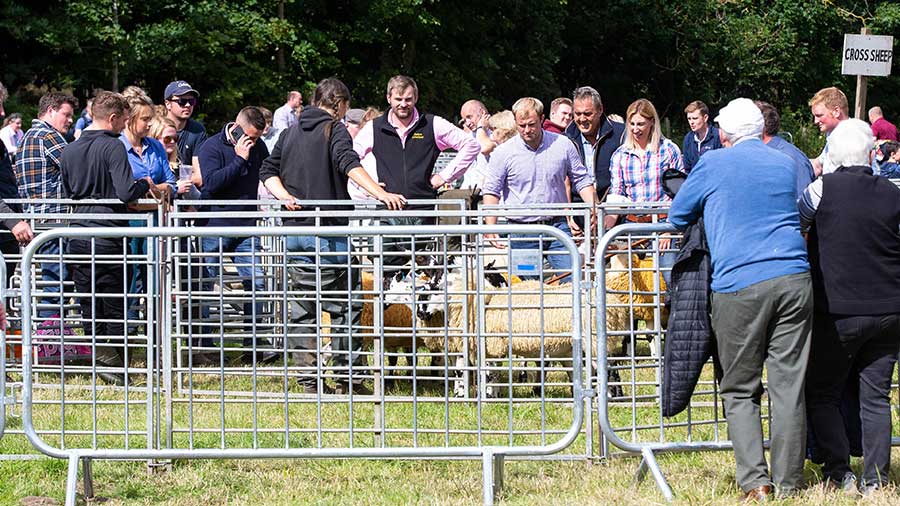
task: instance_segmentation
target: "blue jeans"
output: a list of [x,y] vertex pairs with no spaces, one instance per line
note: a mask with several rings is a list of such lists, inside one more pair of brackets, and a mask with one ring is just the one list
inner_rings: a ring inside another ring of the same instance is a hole
[[[572,268],[572,257],[568,253],[566,249],[560,241],[554,238],[546,238],[538,239],[535,234],[509,234],[510,242],[510,249],[522,249],[541,250],[553,270],[559,271],[556,273],[571,272]],[[571,231],[565,218],[561,218],[550,225],[551,226],[560,230],[571,236]],[[571,274],[559,280],[561,284],[571,282]],[[540,279],[541,276],[519,276],[523,279]],[[522,238],[528,238],[533,239],[523,241]]]
[[[319,309],[317,305],[316,292],[339,292],[320,296],[318,302],[322,311],[329,313],[331,320],[331,334],[334,366],[348,367],[348,351],[355,352],[361,348],[362,338],[350,340],[351,329],[359,324],[363,305],[361,301],[349,301],[347,294],[359,285],[358,270],[352,268],[347,237],[292,236],[286,239],[286,250],[290,252],[288,273],[291,290],[302,292],[299,298],[290,301],[291,311],[291,326],[301,335],[288,337],[289,348],[299,350],[295,354],[296,365],[306,368],[314,367],[316,363],[316,330],[319,326]],[[353,367],[363,366],[362,357],[354,353]],[[300,382],[313,383],[315,379],[306,375]],[[355,376],[340,370],[337,374]],[[298,255],[294,253],[311,253],[308,255]]]
[[[211,291],[214,283],[219,278],[220,260],[219,254],[236,253],[245,255],[233,255],[233,261],[236,266],[245,291],[249,294],[255,291],[263,291],[265,287],[264,273],[260,265],[257,253],[261,251],[259,237],[202,237],[201,246],[202,253],[216,253],[216,256],[204,256],[206,279],[203,284],[203,291]],[[246,302],[243,307],[244,323],[249,324],[253,323],[254,306],[253,302]],[[255,305],[256,321],[260,321],[263,311],[263,303],[258,301]],[[209,318],[209,304],[203,303],[201,307],[201,317],[204,321]],[[244,337],[244,346],[252,346],[253,337]],[[211,346],[213,340],[206,338],[201,341],[201,346]],[[247,256],[248,252],[254,255]],[[225,332],[223,327],[220,331]]]
[[[37,255],[54,256],[53,260],[44,261],[40,263],[42,280],[49,285],[43,287],[43,292],[58,294],[62,291],[62,284],[69,276],[64,257],[60,257],[60,246],[62,239],[57,239],[42,244],[37,251]],[[60,297],[51,295],[41,299],[40,303],[45,308],[40,308],[35,312],[39,318],[48,318],[64,314],[63,303]]]

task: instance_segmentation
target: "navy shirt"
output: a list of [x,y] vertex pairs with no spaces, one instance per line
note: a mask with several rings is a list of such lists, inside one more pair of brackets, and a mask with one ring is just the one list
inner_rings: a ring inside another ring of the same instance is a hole
[[[226,136],[225,130],[231,128],[234,123],[229,123],[217,134],[204,143],[198,154],[203,183],[201,190],[201,200],[256,200],[258,195],[259,171],[263,161],[270,155],[263,141],[258,141],[250,151],[248,161],[235,154],[234,145]],[[212,226],[254,226],[256,218],[211,218],[203,225]],[[206,206],[205,211],[216,212],[255,211],[256,205],[232,205],[218,206]]]
[[192,164],[192,156],[199,156],[200,149],[207,139],[207,134],[204,126],[200,123],[192,119],[188,119],[183,130],[178,131],[178,136],[177,145],[180,159],[183,164]]
[[698,141],[696,134],[692,131],[688,132],[684,137],[682,149],[683,163],[685,172],[689,173],[698,162],[701,156],[705,153],[709,151],[722,148],[718,128],[709,124],[706,135],[702,141]]

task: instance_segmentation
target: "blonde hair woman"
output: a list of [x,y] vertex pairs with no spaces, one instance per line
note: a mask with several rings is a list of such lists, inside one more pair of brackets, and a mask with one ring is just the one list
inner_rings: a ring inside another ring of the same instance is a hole
[[169,194],[175,190],[176,179],[169,167],[168,157],[162,143],[150,136],[151,126],[155,116],[152,100],[139,88],[130,86],[125,91],[129,93],[125,96],[129,105],[131,114],[125,128],[120,137],[126,149],[135,180],[149,176],[158,190],[164,194]]
[[[652,103],[645,99],[638,99],[627,108],[625,137],[623,143],[612,155],[610,166],[611,184],[607,201],[612,203],[633,202],[654,202],[671,200],[662,189],[662,175],[668,169],[674,169],[684,173],[682,155],[677,145],[662,135],[658,114]],[[614,223],[615,215],[607,217]]]
[[489,124],[491,128],[491,140],[497,145],[502,144],[516,135],[516,127],[515,118],[511,110],[505,110],[495,114],[490,117]]

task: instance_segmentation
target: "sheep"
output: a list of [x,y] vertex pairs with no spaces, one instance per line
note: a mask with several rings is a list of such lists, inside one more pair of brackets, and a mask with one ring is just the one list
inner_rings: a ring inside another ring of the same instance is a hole
[[[572,285],[541,286],[540,281],[525,281],[514,285],[509,289],[487,289],[480,294],[484,303],[483,326],[485,333],[484,352],[486,358],[507,358],[509,354],[523,358],[540,359],[543,344],[543,359],[572,358]],[[606,320],[608,331],[620,331],[633,330],[633,319],[653,321],[657,297],[653,281],[652,259],[640,259],[636,255],[632,259],[633,271],[617,270],[607,273]],[[477,318],[477,305],[472,293],[463,296],[461,277],[455,273],[450,275],[448,286],[449,301],[443,302],[444,292],[438,288],[440,284],[432,288],[431,303],[417,315],[426,327],[444,327],[474,335]],[[609,336],[607,340],[607,348],[612,356],[625,349],[623,340],[616,336]],[[424,346],[435,348],[445,346],[445,335],[423,335]],[[459,353],[463,351],[462,337],[446,336],[446,345],[449,351]],[[588,328],[587,319],[591,317],[588,306],[584,306],[582,314],[583,328]],[[468,353],[473,360],[477,351],[477,341],[471,338]],[[464,327],[462,306],[466,301],[468,327]],[[622,259],[613,259],[613,269],[621,269]],[[596,357],[596,335],[589,340]],[[664,289],[665,283],[660,277],[659,286]],[[449,308],[449,318],[445,318],[444,313]],[[459,383],[455,390],[460,394]]]
[[[668,309],[660,303],[658,293],[665,293],[666,284],[662,276],[655,268],[653,256],[642,258],[635,254],[630,255],[630,261],[624,253],[610,258],[610,266],[605,277],[607,294],[616,294],[624,306],[613,312],[618,314],[615,319],[610,318],[610,310],[607,308],[607,329],[614,331],[634,331],[633,321],[642,320],[650,324],[655,323],[656,309],[660,305],[660,321],[663,327],[668,321]],[[629,339],[623,338],[623,354],[627,354],[627,346]],[[654,279],[658,279],[658,286]],[[631,270],[627,270],[630,264]],[[655,355],[657,350],[653,349]]]
[[[398,274],[391,284],[388,292],[393,292],[393,296],[385,298],[398,302],[384,304],[382,315],[382,325],[377,329],[375,328],[374,277],[371,272],[363,271],[361,275],[361,287],[363,303],[359,325],[362,330],[361,343],[361,350],[373,350],[376,332],[380,333],[384,351],[396,352],[402,349],[410,354],[426,344],[418,332],[413,342],[413,314],[411,304],[401,302],[412,300],[412,287],[402,281],[405,277]],[[329,313],[323,313],[320,320],[323,335],[329,335],[331,319]],[[398,359],[397,355],[387,355],[387,365],[391,368],[396,367]],[[432,367],[440,367],[443,363],[443,356],[432,356]],[[385,386],[388,390],[393,383],[393,379],[385,379]]]
[[[488,289],[480,293],[483,301],[484,358],[511,358],[510,349],[513,356],[529,359],[572,359],[572,285],[543,286],[540,281],[529,280],[514,284],[509,289],[497,288]],[[424,326],[435,328],[443,328],[474,335],[478,319],[475,294],[462,295],[460,276],[452,274],[447,293],[450,300],[443,302],[443,290],[432,291],[431,303],[417,313]],[[628,308],[623,306],[624,302],[617,294],[608,294],[608,317],[616,328],[627,328],[624,322],[629,321]],[[425,346],[430,347],[446,346],[450,352],[459,353],[463,351],[462,335],[440,335],[422,335]],[[478,342],[474,338],[469,340],[468,354],[472,360],[476,358]],[[587,328],[588,318],[592,318],[589,306],[584,305],[582,311],[583,328]],[[455,388],[456,395],[465,395],[461,383],[457,382]],[[463,300],[467,309],[467,327],[463,323]],[[596,339],[591,338],[592,351],[596,354]],[[445,318],[445,311],[449,311],[449,317]]]

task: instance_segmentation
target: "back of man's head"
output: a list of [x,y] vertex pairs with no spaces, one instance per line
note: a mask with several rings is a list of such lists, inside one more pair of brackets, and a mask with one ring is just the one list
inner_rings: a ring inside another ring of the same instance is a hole
[[882,109],[878,106],[874,106],[868,110],[868,117],[870,122],[874,122],[883,117]]
[[827,155],[835,167],[867,166],[870,162],[869,157],[874,147],[875,139],[870,127],[866,122],[858,119],[848,119],[838,124],[831,133],[829,137]]
[[349,89],[341,80],[332,77],[321,80],[317,85],[313,93],[312,104],[316,107],[330,111],[334,114],[338,114],[340,109],[341,105],[345,103],[349,104],[351,97]]
[[824,106],[827,110],[839,109],[845,118],[849,116],[849,107],[847,97],[841,90],[836,87],[828,87],[820,90],[810,99],[809,106],[814,107],[820,104]]
[[729,102],[725,107],[721,109],[714,121],[718,123],[720,129],[724,134],[729,143],[734,144],[744,138],[760,138],[763,134],[765,122],[761,111],[754,102],[746,98],[738,98]]
[[70,104],[74,111],[78,106],[78,100],[73,96],[68,94],[56,92],[51,92],[42,96],[39,101],[38,110],[38,117],[40,118],[44,116],[52,110],[57,111],[65,104]]
[[754,102],[761,112],[764,120],[764,127],[763,134],[768,137],[773,137],[780,131],[780,118],[777,109],[772,105],[764,101],[756,100]]
[[255,106],[246,106],[239,113],[236,120],[239,123],[257,129],[260,133],[264,131],[266,124],[265,118],[261,110]]
[[109,91],[99,91],[93,99],[92,110],[92,114],[95,121],[104,122],[108,120],[111,115],[115,114],[120,116],[130,109],[130,105],[125,97],[121,94]]

